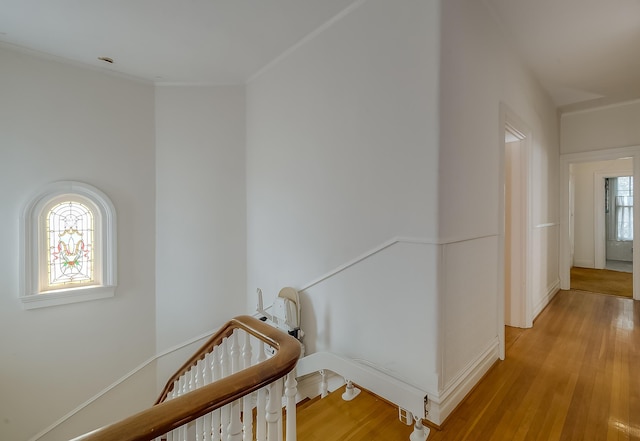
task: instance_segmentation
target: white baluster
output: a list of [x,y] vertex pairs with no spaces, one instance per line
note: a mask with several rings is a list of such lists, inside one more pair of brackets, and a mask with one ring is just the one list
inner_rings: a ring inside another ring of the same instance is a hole
[[[229,441],[241,441],[242,427],[240,416],[241,409],[239,399],[228,405],[229,409],[229,415],[228,438]],[[240,357],[241,353],[238,338],[239,330],[234,330],[231,337],[231,344],[229,349],[231,361],[231,374],[239,372],[242,368],[240,363],[241,359]]]
[[277,434],[277,441],[283,441],[283,407],[282,405],[283,399],[284,379],[282,378],[276,381],[276,389],[278,400],[279,406],[279,410],[277,414],[278,415]]
[[242,368],[240,364],[240,357],[241,353],[239,344],[238,340],[238,336],[239,330],[234,330],[234,331],[231,337],[231,345],[230,349],[231,359],[231,373],[239,372]]
[[[223,378],[224,378],[230,375],[230,370],[231,366],[229,350],[229,343],[227,338],[224,338],[220,346],[220,362],[221,374]],[[221,408],[221,438],[226,441],[228,438],[228,428],[230,421],[230,405],[226,405]]]
[[[266,420],[267,398],[268,386],[262,388],[258,391],[256,409],[257,416],[256,417],[256,441],[266,441],[267,434],[266,431]],[[266,359],[264,342],[260,341],[259,340],[257,360],[257,364],[263,363]]]
[[[180,378],[181,384],[181,389],[180,396],[184,395],[188,392],[189,384],[189,378],[186,376],[190,373],[186,373],[188,374],[184,375]],[[187,431],[187,427],[188,426],[184,425],[178,428],[179,432],[179,440],[182,441],[186,441],[188,440]]]
[[[202,361],[202,385],[205,386],[212,382],[211,359],[212,353],[207,353]],[[202,427],[204,441],[211,441],[211,417],[212,419],[211,411],[203,416],[203,429]]]
[[[194,388],[197,389],[203,386],[203,369],[204,361],[200,360],[196,363],[195,376]],[[198,417],[196,420],[195,437],[195,441],[205,441],[204,422],[204,417]]]
[[244,332],[244,343],[242,351],[243,361],[243,369],[247,369],[252,365],[251,361],[252,355],[252,351],[251,338],[250,333]]
[[[214,347],[213,354],[211,361],[212,381],[218,380],[222,377],[221,362],[220,358],[222,350],[221,346],[219,345]],[[221,409],[217,409],[212,412],[212,424],[211,428],[212,438],[210,438],[214,441],[219,441],[221,438]]]
[[195,390],[195,386],[196,378],[195,369],[193,366],[187,373],[188,382],[187,385],[187,392],[189,392]]
[[240,400],[237,400],[228,405],[230,408],[230,421],[228,429],[228,441],[242,441],[242,423],[240,419]]
[[[224,406],[229,408],[229,423],[227,439],[230,441],[242,441],[242,423],[240,420],[240,403],[238,399],[228,406]],[[231,335],[231,345],[229,349],[229,352],[231,356],[231,370],[230,374],[234,374],[242,370],[242,366],[240,366],[240,346],[238,343],[238,329],[235,329]]]
[[[167,400],[172,399],[178,396],[180,386],[179,384],[179,380],[177,380],[173,383],[173,387],[172,389],[169,393],[167,397]],[[167,436],[167,441],[179,441],[178,436],[178,431],[179,430],[175,429],[165,435]]]
[[[253,405],[252,401],[253,393],[247,395],[242,399],[243,407],[243,431],[244,435],[243,437],[244,441],[249,441],[253,439]],[[252,350],[250,334],[244,331],[244,344],[242,353],[243,355],[243,369],[248,369],[251,365]]]
[[212,435],[211,437],[212,441],[220,441],[222,436],[221,429],[222,424],[221,421],[221,409],[219,408],[212,412],[212,426],[211,431]]
[[268,386],[269,393],[266,413],[267,431],[267,441],[279,441],[281,433],[279,427],[279,423],[281,419],[282,409],[282,400],[281,381],[277,380]]
[[287,441],[297,441],[296,414],[296,406],[297,382],[294,370],[289,373],[286,378],[285,388],[286,404],[286,437]]

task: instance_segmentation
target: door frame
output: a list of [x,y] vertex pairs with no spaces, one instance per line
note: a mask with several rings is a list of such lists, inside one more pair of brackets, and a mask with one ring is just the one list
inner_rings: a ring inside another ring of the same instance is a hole
[[[579,163],[621,159],[629,157],[633,159],[633,177],[640,176],[640,146],[631,146],[629,147],[606,149],[587,152],[573,153],[560,155],[560,184],[561,200],[560,233],[560,253],[559,266],[560,288],[564,290],[570,289],[571,250],[570,237],[571,233],[569,191],[571,183],[571,165]],[[640,300],[640,259],[633,258],[633,299]],[[640,195],[634,191],[633,202],[634,200],[634,238],[640,238],[640,222],[635,220],[640,218]],[[633,247],[634,258],[640,251],[639,240],[634,240]]]
[[504,103],[500,103],[500,107],[499,180],[499,230],[498,289],[498,300],[497,304],[499,349],[499,358],[504,359],[506,354],[505,341],[505,252],[506,193],[505,130],[514,131],[521,136],[520,142],[522,151],[519,167],[522,174],[522,183],[520,191],[521,205],[521,213],[523,221],[522,229],[524,236],[520,253],[523,292],[520,304],[522,309],[521,313],[525,327],[533,327],[532,274],[531,250],[532,238],[532,223],[531,218],[533,197],[532,172],[532,132],[524,121]]

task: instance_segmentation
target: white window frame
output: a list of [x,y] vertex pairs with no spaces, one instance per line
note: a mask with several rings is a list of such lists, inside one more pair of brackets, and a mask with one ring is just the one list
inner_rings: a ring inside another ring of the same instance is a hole
[[[113,297],[117,283],[116,261],[117,257],[116,214],[113,204],[105,194],[93,186],[78,181],[60,181],[48,185],[27,204],[22,215],[20,225],[20,250],[21,254],[20,265],[21,276],[20,299],[25,309],[31,309]],[[94,238],[96,252],[94,264],[94,284],[86,286],[56,288],[48,286],[47,261],[48,252],[44,218],[52,206],[63,200],[75,200],[87,205],[92,211],[94,216]]]

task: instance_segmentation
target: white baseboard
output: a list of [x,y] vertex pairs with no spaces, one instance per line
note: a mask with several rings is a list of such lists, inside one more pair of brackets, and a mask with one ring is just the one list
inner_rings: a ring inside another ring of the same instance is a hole
[[558,278],[554,283],[547,287],[547,292],[539,302],[535,305],[533,313],[533,319],[535,319],[549,303],[554,297],[560,289],[560,281]]
[[574,259],[573,266],[577,267],[588,268],[595,268],[595,264],[593,260],[578,260]]
[[450,382],[438,396],[429,395],[429,400],[430,408],[428,413],[427,420],[437,425],[441,425],[444,421],[465,398],[472,389],[481,379],[499,358],[499,343],[497,337],[485,351],[484,351],[471,363],[454,379]]

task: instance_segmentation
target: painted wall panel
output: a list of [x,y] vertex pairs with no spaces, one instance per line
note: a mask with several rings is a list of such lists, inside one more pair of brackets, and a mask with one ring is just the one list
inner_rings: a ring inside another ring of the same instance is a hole
[[[5,190],[0,193],[0,239],[10,252],[0,255],[0,380],[0,439],[13,440],[28,439],[153,355],[155,351],[155,178],[153,122],[154,90],[150,85],[122,79],[0,48],[0,186]],[[18,298],[18,220],[25,205],[45,184],[59,180],[79,180],[94,186],[106,193],[115,205],[118,224],[118,287],[114,298],[33,310],[23,310]],[[154,399],[154,385],[143,380],[134,396],[99,415],[103,424],[138,410]],[[76,435],[93,428],[78,418],[65,429]]]
[[380,369],[426,391],[437,392],[437,364],[434,356],[437,352],[437,333],[438,313],[436,280],[428,275],[437,264],[439,246],[427,244],[405,243],[396,243],[351,268],[301,293],[302,305],[302,328],[306,334],[307,352],[329,351],[368,363],[372,363]]
[[[447,307],[444,329],[443,386],[457,378],[499,336],[502,319],[496,315],[504,292],[500,244],[503,238],[504,156],[504,128],[500,118],[501,107],[517,117],[529,137],[526,141],[529,167],[528,185],[530,189],[530,199],[527,203],[529,229],[523,232],[534,237],[533,228],[537,225],[558,223],[559,210],[558,175],[559,145],[557,116],[555,107],[548,96],[515,52],[484,3],[470,0],[448,0],[442,2],[441,89],[440,133],[439,238],[440,243],[463,243],[451,247],[455,255],[445,258],[442,276],[446,283],[441,294]],[[529,279],[536,280],[557,277],[557,239],[552,234],[537,238],[546,241],[529,249]],[[531,287],[531,298],[543,296],[541,284]],[[482,267],[490,276],[477,269]]]
[[561,118],[561,153],[566,154],[592,151],[604,149],[640,145],[640,102],[635,101],[615,106],[611,106],[585,111],[563,114]]
[[533,269],[532,286],[532,304],[534,318],[541,312],[559,288],[559,251],[558,247],[559,239],[559,224],[547,224],[549,225],[534,226],[532,238],[532,255],[541,256],[541,258],[532,262]]
[[497,265],[498,243],[497,236],[483,238],[445,245],[443,263],[445,271],[444,278],[444,316],[442,322],[444,326],[444,334],[442,380],[442,388],[448,387],[458,376],[471,363],[497,339],[496,323],[498,322],[497,311],[498,280],[496,276],[498,272]]
[[[247,87],[247,151],[248,305],[256,305],[255,289],[262,288],[268,305],[281,287],[290,286],[298,288],[395,237],[403,236],[432,239],[437,232],[438,144],[438,1],[398,1],[368,0],[253,80]],[[306,340],[311,349],[320,346],[389,363],[391,359],[378,360],[371,343],[365,344],[364,353],[357,346],[369,335],[378,335],[385,308],[380,304],[393,296],[394,310],[386,325],[395,329],[403,320],[408,334],[429,340],[433,324],[418,320],[405,321],[397,308],[403,304],[411,318],[410,305],[424,305],[428,296],[436,296],[430,281],[436,280],[436,267],[420,258],[393,254],[388,256],[390,280],[382,282],[379,267],[349,268],[343,282],[330,281],[331,291],[323,285],[313,291],[321,290],[328,300],[312,307],[318,329],[307,333]],[[413,340],[397,339],[393,352],[409,354],[416,348]],[[357,315],[359,329],[347,332],[352,323],[338,324],[337,316],[346,318],[347,313]],[[402,281],[397,277],[419,264],[425,274]],[[409,358],[401,357],[394,369],[412,374]],[[399,282],[399,289],[391,293],[390,281]],[[326,325],[331,331],[330,339],[322,333]],[[360,284],[352,280],[356,273]]]
[[[158,352],[208,331],[216,329],[234,316],[245,312],[245,258],[246,254],[244,149],[245,135],[245,95],[243,86],[232,87],[157,87],[156,92],[156,141],[157,211],[158,241],[156,262],[157,268],[156,320]],[[168,357],[159,364],[158,381],[163,386],[168,376],[185,361]]]

